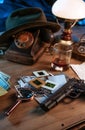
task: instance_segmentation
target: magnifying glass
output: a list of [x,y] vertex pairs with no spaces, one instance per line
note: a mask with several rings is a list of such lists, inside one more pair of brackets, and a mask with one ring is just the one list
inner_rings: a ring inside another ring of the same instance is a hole
[[15,88],[17,92],[17,100],[15,104],[11,107],[9,111],[5,112],[5,113],[7,116],[10,115],[10,114],[20,103],[25,101],[29,101],[33,100],[34,96],[34,92],[28,88],[23,88],[18,85],[16,85]]

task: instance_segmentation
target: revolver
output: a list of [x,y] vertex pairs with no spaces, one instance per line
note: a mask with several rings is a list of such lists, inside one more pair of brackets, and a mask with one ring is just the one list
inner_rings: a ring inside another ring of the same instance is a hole
[[66,83],[54,93],[49,96],[48,97],[48,98],[41,103],[40,106],[43,110],[47,111],[54,107],[55,106],[63,99],[68,96],[71,98],[78,98],[79,97],[81,93],[85,93],[85,85],[84,80],[76,79],[77,78],[72,78],[68,80],[67,83]]

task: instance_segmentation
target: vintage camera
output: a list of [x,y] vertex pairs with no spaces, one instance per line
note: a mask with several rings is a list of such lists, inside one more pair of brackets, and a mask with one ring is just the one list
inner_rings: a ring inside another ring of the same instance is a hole
[[85,35],[84,33],[80,39],[79,43],[75,43],[73,46],[73,57],[83,61],[85,60]]

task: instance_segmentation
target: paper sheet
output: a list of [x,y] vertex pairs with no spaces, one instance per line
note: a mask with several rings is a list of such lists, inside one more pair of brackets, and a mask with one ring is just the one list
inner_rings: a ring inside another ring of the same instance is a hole
[[85,62],[81,63],[83,64],[72,64],[70,65],[75,72],[78,76],[80,79],[85,80]]
[[5,95],[7,92],[5,89],[0,86],[0,96]]

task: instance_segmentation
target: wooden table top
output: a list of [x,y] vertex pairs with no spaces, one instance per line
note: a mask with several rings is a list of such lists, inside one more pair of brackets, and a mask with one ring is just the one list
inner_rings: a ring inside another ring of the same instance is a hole
[[[83,98],[79,98],[72,101],[71,103],[67,104],[61,102],[48,112],[45,112],[40,108],[38,103],[34,100],[30,101],[31,102],[26,102],[19,104],[15,110],[8,116],[4,116],[4,113],[9,107],[10,106],[14,104],[16,99],[15,97],[16,93],[14,87],[18,79],[21,76],[34,75],[31,73],[35,70],[45,70],[54,74],[58,74],[60,72],[53,71],[51,68],[50,64],[52,56],[49,53],[45,52],[41,57],[35,64],[31,66],[14,63],[6,60],[5,59],[4,57],[0,57],[0,71],[2,71],[5,73],[9,74],[11,77],[10,81],[11,87],[7,94],[1,97],[0,98],[0,130],[62,130],[72,124],[81,120],[85,119],[85,99]],[[68,71],[63,72],[71,77],[78,77],[70,67]],[[81,62],[77,60],[72,58],[71,61],[71,63],[76,63],[74,64],[81,63]]]

